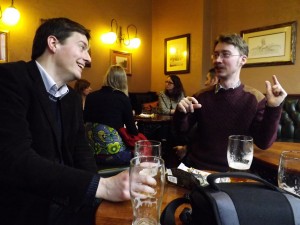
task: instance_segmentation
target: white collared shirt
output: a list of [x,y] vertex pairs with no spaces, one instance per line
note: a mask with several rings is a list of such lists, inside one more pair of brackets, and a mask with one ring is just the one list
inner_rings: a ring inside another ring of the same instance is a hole
[[52,78],[45,70],[37,61],[35,61],[39,70],[40,71],[43,82],[48,93],[55,97],[60,98],[60,99],[66,95],[69,91],[69,90],[66,84],[65,84],[59,88],[58,87],[54,80]]
[[218,93],[220,91],[218,90],[224,89],[225,90],[234,89],[240,86],[241,82],[240,79],[233,87],[227,88],[223,87],[220,83],[217,83],[215,90],[215,93]]

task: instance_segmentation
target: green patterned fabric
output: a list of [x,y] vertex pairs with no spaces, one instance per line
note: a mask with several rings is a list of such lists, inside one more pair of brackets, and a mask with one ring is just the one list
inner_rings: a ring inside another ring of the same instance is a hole
[[101,124],[97,123],[86,123],[86,131],[87,137],[89,144],[93,151],[96,160],[98,164],[125,164],[130,162],[131,156],[131,152],[126,146],[118,132],[118,131],[113,128],[106,125]]

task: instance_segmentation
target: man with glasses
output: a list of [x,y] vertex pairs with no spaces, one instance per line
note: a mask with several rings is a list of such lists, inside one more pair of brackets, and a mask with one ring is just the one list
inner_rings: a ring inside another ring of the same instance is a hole
[[237,34],[231,34],[227,35],[220,35],[216,40],[214,44],[214,51],[212,55],[212,60],[219,83],[207,89],[200,91],[192,97],[187,97],[181,100],[177,106],[174,118],[175,127],[178,133],[185,134],[197,123],[196,133],[195,137],[188,145],[188,152],[186,156],[183,160],[186,165],[194,168],[219,171],[228,171],[227,154],[227,144],[229,135],[247,135],[252,136],[256,145],[262,149],[267,149],[276,140],[278,125],[280,118],[282,109],[281,105],[287,94],[278,81],[275,75],[273,75],[273,84],[266,80],[266,96],[257,90],[241,83],[240,78],[240,72],[242,67],[247,61],[248,51],[248,47],[245,41]]

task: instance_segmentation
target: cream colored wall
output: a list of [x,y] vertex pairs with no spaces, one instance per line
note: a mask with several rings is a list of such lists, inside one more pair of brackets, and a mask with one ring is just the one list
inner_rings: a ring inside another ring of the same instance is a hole
[[[94,90],[99,88],[105,73],[110,64],[110,49],[132,52],[132,76],[128,78],[129,90],[134,92],[141,91],[150,91],[151,61],[151,10],[152,6],[150,0],[88,0],[82,1],[66,0],[62,1],[58,0],[53,0],[49,1],[43,0],[40,1],[32,0],[23,1],[17,0],[13,2],[15,6],[21,13],[21,19],[18,25],[13,27],[7,27],[0,23],[0,29],[9,30],[9,61],[24,60],[30,60],[33,37],[36,29],[39,26],[41,18],[61,17],[67,17],[82,24],[91,30],[92,37],[91,44],[92,68],[86,68],[83,73],[83,77],[91,82]],[[101,34],[110,31],[110,21],[114,17],[125,32],[127,25],[132,23],[136,25],[138,29],[138,35],[142,42],[140,48],[133,51],[123,48],[118,44],[107,46],[101,43],[99,38]],[[1,6],[3,10],[12,3],[10,0],[1,1]]]
[[[142,41],[140,48],[132,52],[132,68],[133,76],[128,77],[129,90],[133,92],[158,91],[164,89],[164,38],[191,33],[191,64],[190,73],[179,75],[189,96],[203,86],[206,72],[211,66],[210,56],[212,49],[212,42],[219,33],[228,32],[239,32],[243,30],[277,24],[300,19],[300,1],[290,0],[250,0],[246,2],[238,0],[119,0],[86,0],[84,4],[80,1],[67,0],[63,1],[57,0],[48,1],[44,0],[39,1],[31,0],[23,1],[17,0],[13,2],[21,13],[21,20],[17,26],[9,28],[0,23],[0,29],[9,30],[9,61],[24,60],[30,60],[33,35],[40,22],[40,18],[61,17],[68,17],[81,23],[90,29],[92,36],[91,44],[92,56],[92,67],[85,70],[82,77],[91,81],[93,89],[97,89],[102,81],[104,73],[110,64],[110,49],[123,50],[119,45],[105,46],[98,40],[101,34],[110,30],[110,20],[115,18],[123,28],[133,22],[138,28],[138,35]],[[270,78],[272,74],[276,74],[287,91],[291,94],[300,94],[300,61],[299,63],[300,53],[297,46],[295,65],[290,65],[263,67],[247,68],[242,69],[241,77],[243,82],[264,92],[264,81]],[[1,4],[2,10],[11,4],[11,0],[3,0]],[[300,31],[298,27],[297,36],[299,37]]]
[[[251,0],[247,1],[233,0],[212,0],[213,7],[213,16],[212,29],[214,38],[221,33],[233,32],[240,33],[241,30],[245,30],[283,23],[293,21],[298,21],[297,36],[299,41],[300,31],[299,25],[300,21],[300,1],[296,0]],[[283,65],[260,67],[246,68],[242,68],[241,79],[244,83],[254,87],[265,93],[265,80],[270,80],[272,75],[276,74],[283,87],[286,89],[289,94],[300,94],[300,57],[299,42],[297,40],[296,55],[296,63],[293,65]]]
[[188,33],[192,34],[191,35],[190,62],[190,73],[186,74],[180,74],[179,76],[183,84],[187,94],[189,95],[195,92],[200,88],[202,69],[202,56],[203,22],[203,18],[204,0],[153,0],[152,15],[152,65],[151,88],[154,91],[159,91],[164,89],[164,82],[166,78],[164,74],[164,39],[170,37],[176,36]]

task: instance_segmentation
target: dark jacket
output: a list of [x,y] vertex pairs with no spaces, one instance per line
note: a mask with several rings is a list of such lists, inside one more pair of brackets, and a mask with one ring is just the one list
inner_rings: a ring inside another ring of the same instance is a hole
[[82,107],[74,91],[70,89],[69,93],[60,100],[61,106],[62,128],[62,144],[60,145],[58,139],[58,129],[51,104],[40,74],[35,62],[31,61],[27,63],[23,62],[0,64],[0,223],[7,225],[19,225],[23,224],[40,225],[46,224],[48,213],[49,204],[55,199],[64,204],[74,207],[74,211],[81,206],[86,194],[89,185],[96,170],[95,161],[85,139],[82,115]]
[[91,93],[87,96],[85,104],[84,114],[84,118],[86,122],[90,122],[99,123],[110,126],[117,130],[118,130],[125,125],[130,134],[137,135],[138,131],[135,125],[135,123],[131,105],[129,97],[122,92],[118,90],[114,90],[108,86],[103,86],[101,89]]

